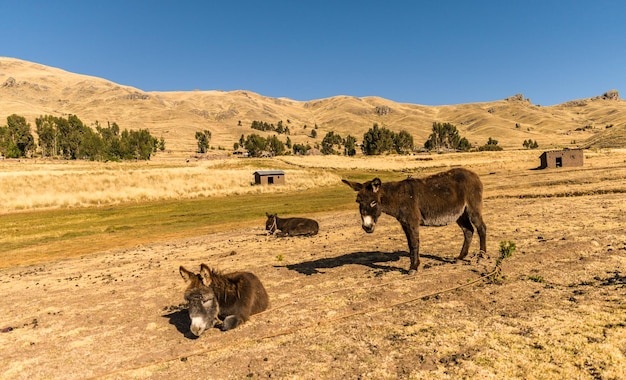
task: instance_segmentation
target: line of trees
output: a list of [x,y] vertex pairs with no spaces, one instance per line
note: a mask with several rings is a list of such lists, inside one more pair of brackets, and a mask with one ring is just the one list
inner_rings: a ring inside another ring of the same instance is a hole
[[[407,131],[403,130],[397,133],[375,123],[363,136],[363,142],[360,147],[363,154],[368,155],[378,155],[392,153],[407,154],[415,150],[413,138]],[[472,150],[472,145],[467,138],[461,136],[456,126],[450,123],[433,122],[431,133],[423,145],[424,149],[430,151],[455,151],[466,152]],[[276,136],[265,138],[259,135],[251,135],[244,141],[243,134],[239,144],[235,143],[235,149],[242,147],[248,150],[250,156],[257,156],[261,154],[275,155],[284,154],[291,149],[294,154],[306,154],[313,148],[308,144],[292,144],[288,136],[285,144],[287,149],[282,149]],[[356,154],[358,145],[356,138],[350,135],[343,138],[338,134],[332,131],[326,134],[320,143],[316,143],[315,147],[323,154],[328,155],[334,154],[352,156]],[[253,121],[251,127],[263,131],[272,131],[289,134],[289,129],[283,127],[282,121],[278,121],[278,127],[266,122]],[[487,143],[473,148],[481,151],[493,151],[502,150],[497,141],[489,136]],[[538,149],[538,142],[531,140],[525,140],[523,146],[528,149]],[[268,139],[272,140],[274,148],[267,150]],[[310,137],[317,138],[314,128],[311,132]]]
[[251,124],[251,128],[262,131],[271,131],[275,132],[279,134],[284,134],[289,135],[290,131],[288,126],[284,126],[282,120],[279,121],[276,126],[272,124],[265,122],[253,120]]
[[[234,145],[235,150],[242,146],[247,152],[250,157],[272,156],[285,155],[287,151],[286,144],[281,141],[276,135],[269,136],[266,138],[258,134],[253,133],[247,136],[241,135],[239,142]],[[291,145],[289,138],[287,140],[287,144]]]
[[[165,151],[165,142],[163,138],[157,140],[146,129],[121,131],[116,122],[108,123],[105,127],[96,122],[95,129],[85,125],[76,115],[70,115],[66,118],[47,115],[36,118],[37,143],[31,132],[31,127],[24,117],[14,114],[7,117],[7,126],[0,126],[0,154],[8,158],[30,157],[34,155],[38,146],[42,157],[59,157],[67,159],[112,160],[150,159],[151,154],[158,150]],[[402,130],[397,133],[375,123],[371,129],[364,133],[361,148],[364,155],[378,155],[391,153],[406,154],[414,150],[413,137],[406,131]],[[235,150],[242,146],[253,157],[282,155],[291,153],[305,155],[313,148],[308,144],[292,144],[289,136],[284,143],[275,135],[264,137],[258,134],[252,134],[247,136],[242,135],[238,143],[234,145]],[[424,145],[424,149],[439,151],[447,150],[468,151],[472,148],[468,140],[460,135],[458,129],[450,123],[433,122],[431,133]],[[314,145],[324,155],[332,154],[354,156],[357,151],[357,139],[353,136],[349,135],[344,138],[332,131],[326,134],[320,144]],[[252,121],[252,129],[289,134],[289,130],[280,120],[277,126],[264,122]],[[195,132],[199,153],[207,153],[211,137],[211,131],[206,130]],[[486,145],[480,146],[479,150],[502,150],[497,140],[490,138]],[[530,149],[538,148],[537,141],[525,140],[523,146]]]
[[527,149],[536,149],[540,146],[539,145],[536,140],[529,139],[524,141],[522,145]]
[[355,137],[349,135],[344,138],[337,134],[331,131],[326,134],[321,143],[321,148],[320,150],[322,154],[328,155],[332,154],[337,155],[343,154],[347,156],[352,156],[356,155],[356,146],[357,141]]
[[36,144],[31,131],[31,126],[23,116],[14,114],[7,117],[7,125],[0,127],[0,153],[9,158],[32,157],[36,152],[38,146],[42,157],[58,157],[66,159],[113,160],[149,160],[152,154],[158,150],[165,151],[165,142],[163,138],[159,140],[152,136],[147,129],[131,130],[121,130],[115,122],[109,123],[104,127],[97,122],[94,129],[86,125],[75,115],[70,115],[66,118],[49,115],[41,116],[35,120],[38,139]]

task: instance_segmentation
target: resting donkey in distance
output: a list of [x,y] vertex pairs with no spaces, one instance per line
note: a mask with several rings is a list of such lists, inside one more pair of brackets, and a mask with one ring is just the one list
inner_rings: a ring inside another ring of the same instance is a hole
[[281,230],[275,235],[279,237],[290,236],[312,236],[317,234],[319,230],[319,226],[316,220],[298,217],[292,218],[280,218],[275,214],[266,213],[267,218],[266,225],[266,229],[271,235],[277,230]]
[[457,168],[422,178],[408,178],[404,180],[383,183],[378,177],[361,184],[342,179],[343,182],[358,192],[356,200],[359,206],[363,229],[368,233],[372,233],[379,217],[383,212],[394,217],[400,222],[408,242],[410,262],[409,274],[415,274],[419,266],[419,226],[443,226],[455,221],[461,227],[464,237],[464,242],[458,259],[463,259],[468,253],[475,227],[480,239],[480,250],[486,253],[486,227],[482,217],[482,203],[483,185],[477,174],[464,168]]
[[211,328],[218,324],[218,317],[223,319],[221,330],[226,331],[234,328],[248,320],[250,316],[266,310],[269,306],[269,297],[263,285],[255,274],[248,272],[236,272],[224,274],[210,268],[205,264],[201,264],[200,273],[196,274],[180,266],[179,271],[188,286],[185,292],[185,299],[188,303],[188,310],[191,321],[190,332],[199,337],[207,328]]

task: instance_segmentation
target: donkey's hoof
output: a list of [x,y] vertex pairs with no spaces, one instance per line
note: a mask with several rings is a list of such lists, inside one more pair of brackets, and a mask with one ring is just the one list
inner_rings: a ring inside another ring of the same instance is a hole
[[409,276],[413,276],[417,274],[417,269],[410,269],[408,273]]

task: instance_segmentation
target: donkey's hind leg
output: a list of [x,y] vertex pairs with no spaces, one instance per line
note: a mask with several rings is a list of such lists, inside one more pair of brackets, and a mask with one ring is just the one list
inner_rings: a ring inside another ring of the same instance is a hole
[[468,253],[473,236],[474,232],[474,228],[470,220],[467,210],[458,218],[457,223],[461,228],[463,232],[464,238],[464,242],[460,253],[457,260],[461,260],[465,258]]
[[482,216],[479,212],[470,216],[472,223],[476,228],[480,239],[480,250],[485,253],[487,252],[486,243],[486,233],[487,227],[482,218]]

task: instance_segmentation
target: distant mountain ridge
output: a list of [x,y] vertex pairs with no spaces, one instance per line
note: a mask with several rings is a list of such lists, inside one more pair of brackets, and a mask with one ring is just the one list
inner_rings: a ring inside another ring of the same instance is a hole
[[[523,142],[528,139],[537,140],[541,149],[560,147],[626,147],[626,101],[622,100],[615,89],[598,96],[575,100],[552,106],[534,105],[520,93],[502,100],[453,105],[431,106],[396,102],[378,97],[359,97],[342,96],[306,101],[267,97],[246,90],[224,91],[146,92],[133,87],[117,84],[107,80],[13,58],[0,57],[0,125],[6,125],[6,117],[14,113],[26,117],[34,132],[36,118],[42,115],[64,116],[75,113],[85,124],[116,122],[123,129],[147,128],[156,137],[164,137],[168,151],[192,152],[196,149],[195,132],[208,129],[212,132],[211,146],[231,149],[241,136],[253,133],[270,134],[249,128],[253,120],[276,124],[280,121],[289,128],[292,142],[314,144],[321,141],[327,132],[332,131],[344,137],[349,134],[361,141],[364,133],[376,123],[394,131],[405,130],[412,134],[416,145],[421,146],[430,134],[433,122],[448,122],[457,126],[461,135],[477,146],[485,144],[489,137],[496,139],[504,149],[522,149]],[[316,128],[317,138],[310,137],[311,130]],[[287,136],[279,135],[283,142]]]

